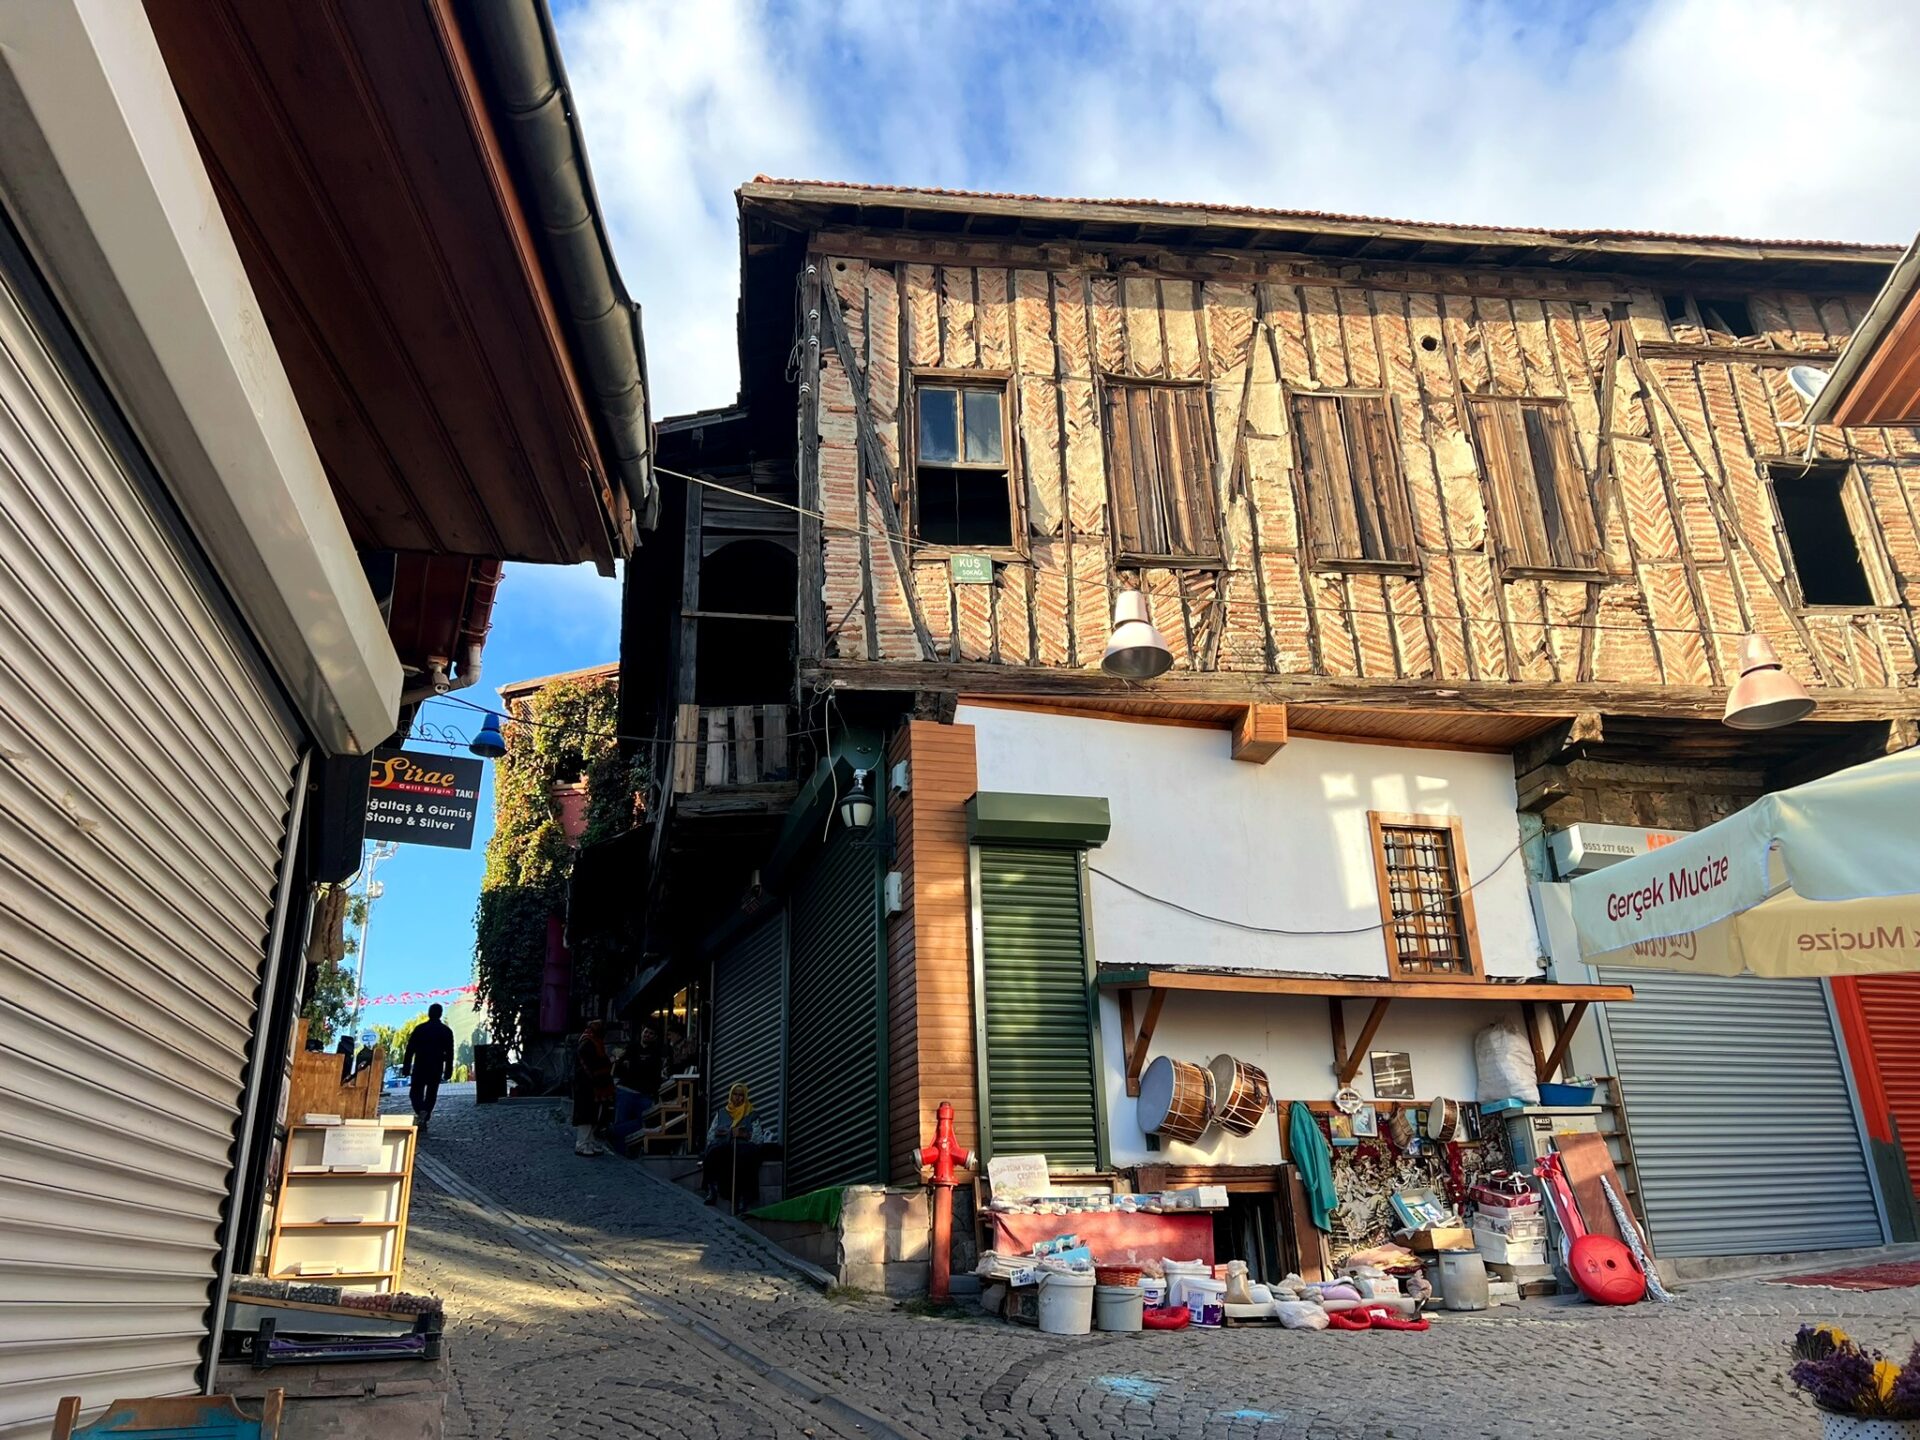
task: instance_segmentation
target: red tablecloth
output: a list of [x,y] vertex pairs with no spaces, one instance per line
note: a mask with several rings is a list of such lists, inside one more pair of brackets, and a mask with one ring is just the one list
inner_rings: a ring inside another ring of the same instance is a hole
[[1065,1234],[1077,1234],[1091,1249],[1096,1263],[1121,1265],[1166,1259],[1214,1261],[1213,1211],[1175,1213],[1097,1212],[1061,1215],[993,1213],[993,1248],[1001,1253],[1028,1254],[1034,1244]]

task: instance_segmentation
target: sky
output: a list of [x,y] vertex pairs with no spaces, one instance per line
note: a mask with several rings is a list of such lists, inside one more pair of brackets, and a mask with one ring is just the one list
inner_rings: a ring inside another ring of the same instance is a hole
[[[1920,6],[1906,0],[1120,0],[1068,5],[1036,0],[827,0],[804,4],[726,0],[550,0],[601,204],[629,292],[642,305],[655,419],[729,402],[738,389],[734,338],[738,255],[733,190],[757,175],[1062,195],[1223,202],[1429,220],[1905,243],[1920,227],[1920,92],[1910,74],[1920,47]],[[487,793],[472,853],[407,849],[387,865],[369,954],[368,993],[463,983],[470,977],[473,909],[491,812]],[[617,654],[618,587],[589,572],[509,566],[475,699],[495,705],[492,684],[612,660]],[[468,733],[478,716],[443,702],[425,717]]]

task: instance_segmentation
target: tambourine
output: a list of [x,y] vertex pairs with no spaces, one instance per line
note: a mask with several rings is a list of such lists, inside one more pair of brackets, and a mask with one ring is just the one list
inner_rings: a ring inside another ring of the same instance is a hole
[[1458,1102],[1450,1099],[1436,1098],[1428,1105],[1426,1131],[1428,1138],[1440,1143],[1450,1142],[1458,1138],[1461,1128],[1461,1116]]

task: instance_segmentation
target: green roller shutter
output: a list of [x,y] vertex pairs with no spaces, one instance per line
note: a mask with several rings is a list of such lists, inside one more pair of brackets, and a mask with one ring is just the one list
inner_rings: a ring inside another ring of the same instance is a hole
[[979,848],[980,964],[989,1154],[1044,1152],[1052,1166],[1096,1168],[1100,1162],[1089,983],[1083,924],[1080,852],[1074,848],[984,845]]
[[846,831],[837,829],[815,865],[791,896],[789,1050],[785,1103],[787,1188],[794,1195],[830,1185],[877,1181],[886,1178],[882,1135],[885,1057],[882,1039],[885,976],[879,939],[878,850],[854,845]]
[[782,1082],[785,1032],[785,916],[778,911],[733,942],[714,964],[709,1074],[715,1099],[724,1097],[735,1082],[748,1084],[756,1118],[776,1140],[782,1137]]

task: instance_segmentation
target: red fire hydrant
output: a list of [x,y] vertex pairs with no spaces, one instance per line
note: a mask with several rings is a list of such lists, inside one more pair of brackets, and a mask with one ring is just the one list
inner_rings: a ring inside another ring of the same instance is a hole
[[950,1295],[952,1194],[956,1181],[955,1171],[975,1169],[977,1158],[973,1150],[959,1150],[955,1140],[953,1125],[954,1108],[950,1101],[939,1104],[935,1140],[920,1151],[921,1164],[932,1169],[931,1183],[933,1187],[932,1246],[929,1298],[936,1303],[946,1302]]

